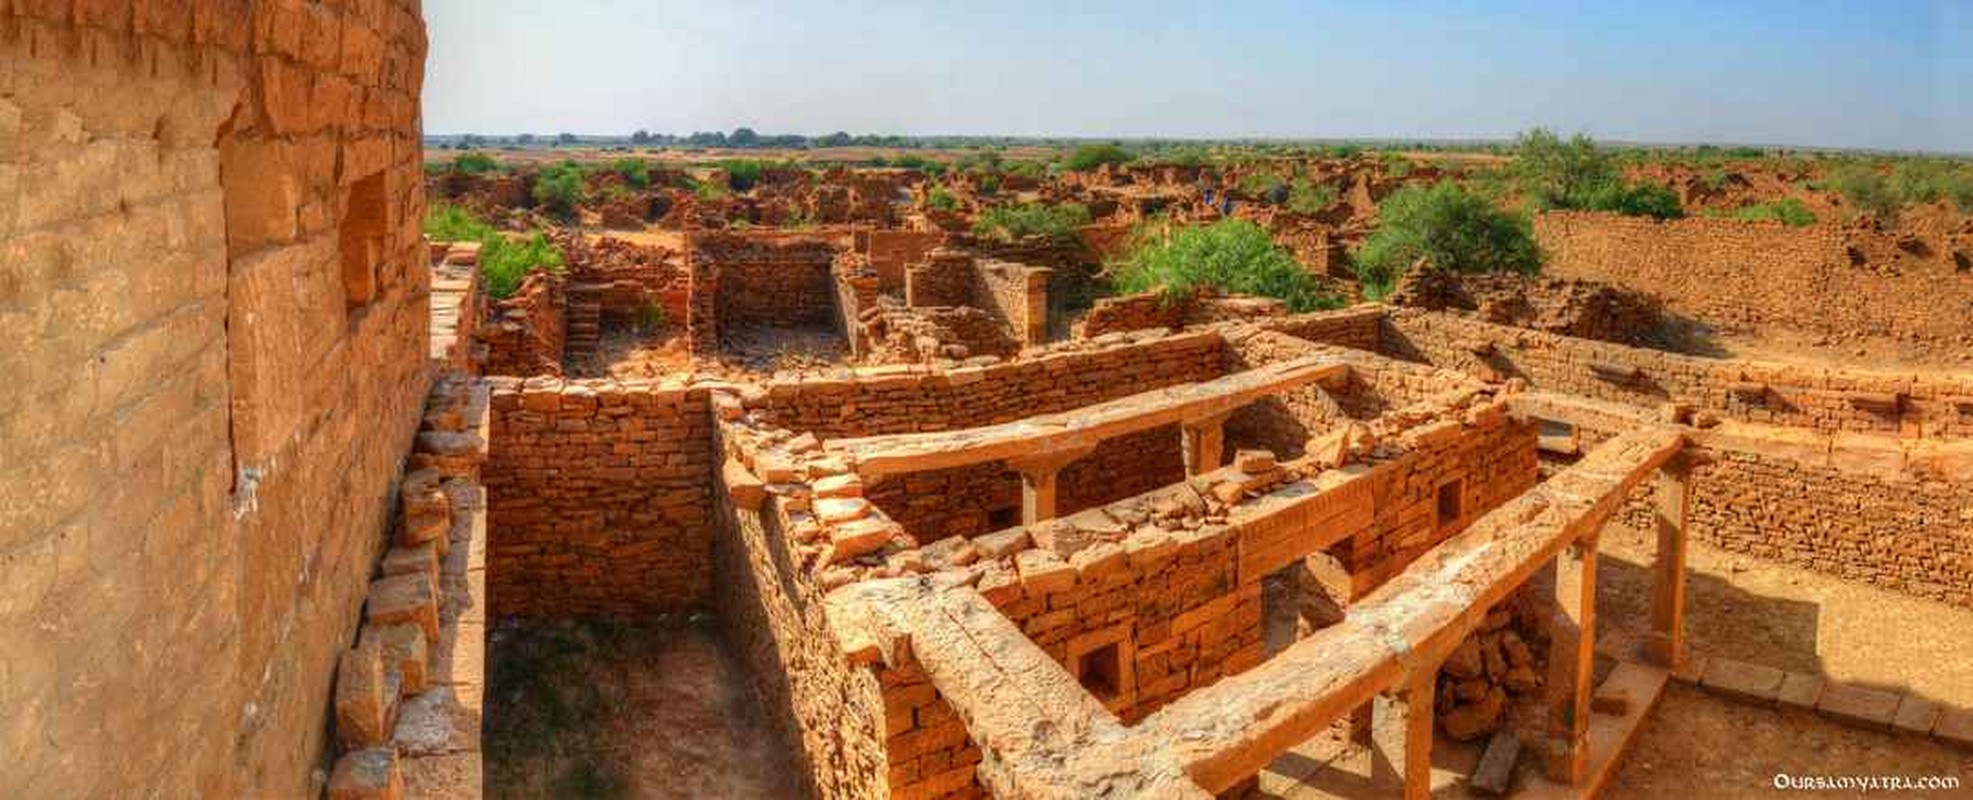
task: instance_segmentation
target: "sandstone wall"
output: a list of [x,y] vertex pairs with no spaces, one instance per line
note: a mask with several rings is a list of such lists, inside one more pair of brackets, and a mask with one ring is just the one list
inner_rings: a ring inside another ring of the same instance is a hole
[[[963,467],[912,473],[884,479],[866,487],[866,496],[917,541],[926,544],[951,536],[972,537],[1020,524],[1022,492],[1020,476],[997,462]],[[1178,429],[1172,425],[1106,440],[1095,451],[1064,468],[1058,476],[1057,513],[1066,514],[1135,495],[1185,479]]]
[[384,538],[397,471],[417,426],[426,385],[428,263],[419,229],[424,203],[417,109],[426,39],[416,3],[92,2],[47,1],[0,8],[0,231],[0,328],[13,333],[0,361],[10,387],[0,394],[0,600],[0,753],[0,797],[305,796],[325,753],[327,703],[336,656],[353,638],[364,591]]
[[[1690,527],[1691,536],[1722,548],[1964,606],[1973,606],[1973,486],[1973,480],[1944,480],[1916,471],[1885,469],[1864,470],[1747,449],[1702,448],[1715,458],[1693,469]],[[1626,522],[1638,530],[1652,531],[1652,489],[1648,486],[1635,493],[1625,511]]]
[[748,399],[749,409],[762,413],[765,423],[826,438],[838,438],[975,427],[1071,409],[1179,383],[1207,380],[1221,376],[1223,339],[1216,332],[1204,332],[1079,348],[1066,348],[1018,362],[947,370],[891,367],[862,370],[854,379],[807,378],[770,384],[764,396]]
[[[708,259],[715,265],[717,306],[720,329],[772,326],[835,326],[839,324],[835,304],[836,287],[831,269],[838,248],[822,239],[769,236],[711,234],[695,236],[689,245],[697,256]],[[706,291],[706,285],[694,285],[694,291]]]
[[1537,214],[1535,236],[1549,258],[1543,272],[1555,277],[1605,281],[1657,294],[1672,309],[1709,322],[1728,325],[1777,325],[1840,336],[1860,332],[1952,342],[1963,342],[1967,319],[1973,318],[1973,274],[1955,269],[1943,259],[1931,266],[1878,269],[1852,263],[1843,230],[1832,222],[1794,229],[1778,223],[1756,223],[1714,218],[1691,218],[1667,221],[1585,212]]
[[527,276],[513,294],[492,304],[488,323],[480,328],[477,335],[485,345],[486,356],[482,369],[485,374],[515,376],[561,375],[566,352],[568,297],[563,276],[547,272],[534,272]]
[[907,265],[923,262],[929,253],[944,240],[945,234],[937,232],[890,230],[873,230],[858,234],[867,243],[861,248],[867,252],[870,266],[879,278],[879,290],[886,294],[899,295],[903,293]]
[[820,592],[786,547],[787,537],[778,514],[735,506],[721,485],[715,548],[717,609],[729,644],[747,668],[756,695],[787,746],[799,754],[806,771],[802,778],[810,795],[819,798],[864,798],[881,796],[884,787],[883,702],[877,679],[867,670],[850,666],[829,630]]
[[1710,411],[1724,418],[1818,430],[1878,433],[1892,436],[1959,439],[1973,437],[1973,373],[1876,372],[1749,361],[1706,359],[1499,326],[1445,314],[1393,309],[1387,319],[1382,346],[1390,355],[1456,369],[1487,379],[1523,378],[1538,388],[1652,408],[1670,400]]
[[706,391],[600,380],[563,382],[549,377],[529,380],[494,380],[491,451],[483,474],[489,497],[491,603],[496,614],[525,616],[630,615],[704,609],[712,603],[712,430]]
[[1024,346],[1044,345],[1048,337],[1048,285],[1052,270],[999,261],[983,260],[973,264],[970,305],[989,311],[1001,320],[1014,340]]

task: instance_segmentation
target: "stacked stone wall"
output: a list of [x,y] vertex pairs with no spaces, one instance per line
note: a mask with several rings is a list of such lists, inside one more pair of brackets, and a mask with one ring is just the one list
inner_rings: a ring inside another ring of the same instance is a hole
[[498,616],[632,615],[705,609],[712,603],[712,430],[706,391],[603,380],[564,382],[550,377],[525,380],[495,379],[492,400],[492,447],[483,475],[490,499],[491,547],[489,565],[491,601]]
[[974,427],[1072,409],[1179,383],[1209,380],[1223,375],[1223,341],[1217,332],[1205,332],[1056,350],[1011,363],[950,369],[888,367],[865,370],[852,379],[807,378],[770,384],[762,396],[750,399],[748,405],[772,425],[829,439]]
[[1726,419],[1818,430],[1872,433],[1910,438],[1973,438],[1973,373],[1878,372],[1753,361],[1707,359],[1500,326],[1446,314],[1409,310],[1390,311],[1384,333],[1384,350],[1391,355],[1463,371],[1485,379],[1523,378],[1536,388],[1656,409],[1667,401],[1704,409]]
[[478,329],[477,336],[485,344],[486,356],[481,370],[488,375],[526,376],[562,374],[567,338],[568,297],[563,276],[546,272],[535,272],[526,277],[512,295],[491,304],[490,321]]
[[424,208],[418,105],[426,41],[416,2],[355,4],[47,1],[0,8],[0,273],[0,327],[12,335],[0,354],[0,486],[0,665],[1,797],[311,796],[310,773],[326,764],[327,706],[336,657],[354,637],[365,589],[391,517],[393,484],[417,426],[426,386],[428,261],[419,228]]
[[697,257],[708,259],[715,266],[718,322],[722,330],[756,327],[793,326],[835,327],[840,324],[835,305],[837,292],[832,270],[838,248],[833,242],[817,238],[723,234],[694,236],[689,245]]
[[1796,228],[1783,225],[1710,218],[1692,218],[1664,221],[1587,212],[1537,214],[1534,232],[1548,259],[1543,272],[1556,277],[1610,282],[1656,294],[1673,310],[1716,324],[1731,326],[1777,325],[1836,336],[1870,333],[1949,343],[1964,343],[1967,319],[1973,318],[1973,276],[1944,258],[1887,269],[1854,263],[1844,229],[1832,222]]
[[890,230],[872,230],[860,235],[866,237],[869,265],[879,279],[879,290],[885,294],[900,296],[904,293],[905,273],[908,265],[923,262],[930,252],[944,242],[945,234],[941,232]]

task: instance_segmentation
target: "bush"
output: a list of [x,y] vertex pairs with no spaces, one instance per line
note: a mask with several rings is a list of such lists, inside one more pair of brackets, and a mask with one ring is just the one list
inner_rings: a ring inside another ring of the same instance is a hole
[[1677,194],[1668,187],[1653,183],[1641,183],[1627,186],[1613,182],[1595,190],[1586,198],[1585,207],[1589,210],[1613,212],[1633,216],[1647,216],[1662,220],[1679,218],[1684,216]]
[[956,209],[957,205],[956,198],[942,186],[933,186],[928,190],[926,202],[928,207],[939,210],[950,211]]
[[1092,144],[1077,147],[1069,157],[1066,164],[1067,170],[1079,172],[1094,170],[1105,164],[1124,164],[1132,160],[1132,155],[1116,144]]
[[1752,205],[1738,209],[1723,215],[1731,218],[1746,221],[1773,221],[1780,222],[1792,227],[1800,227],[1814,224],[1817,220],[1816,215],[1797,198],[1786,198],[1779,201]]
[[463,174],[480,174],[498,171],[500,166],[497,160],[487,154],[476,152],[467,152],[456,156],[452,165],[454,171]]
[[432,205],[424,224],[424,232],[434,240],[452,242],[477,242],[482,245],[478,267],[489,295],[496,299],[505,298],[514,292],[528,273],[538,270],[560,271],[564,263],[561,253],[539,231],[519,241],[508,238],[490,225],[463,208],[443,203]]
[[573,161],[565,161],[543,170],[536,178],[532,191],[536,204],[559,216],[566,217],[572,216],[586,197],[583,169]]
[[1859,216],[1872,218],[1886,225],[1895,221],[1900,205],[1899,200],[1889,181],[1871,164],[1851,164],[1836,169],[1824,183],[1825,187],[1839,194],[1853,207]]
[[1946,162],[1933,160],[1909,160],[1896,165],[1890,179],[1891,189],[1903,204],[1934,203],[1942,198],[1951,200],[1962,212],[1973,213],[1973,171]]
[[972,227],[975,233],[1007,241],[1033,236],[1065,237],[1074,234],[1077,228],[1088,223],[1091,217],[1087,207],[1073,203],[1054,204],[1040,203],[996,206],[979,215]]
[[616,161],[611,168],[624,178],[627,183],[636,188],[641,189],[649,187],[652,180],[649,164],[641,159],[627,158]]
[[1534,128],[1522,134],[1517,141],[1518,153],[1515,168],[1523,192],[1537,210],[1587,208],[1591,196],[1620,181],[1615,161],[1598,148],[1592,138],[1578,133],[1565,143],[1553,133],[1542,128]]
[[1527,220],[1498,209],[1485,199],[1447,180],[1428,187],[1413,186],[1400,189],[1380,203],[1378,226],[1356,256],[1355,269],[1367,295],[1377,299],[1391,291],[1399,275],[1421,257],[1428,258],[1434,268],[1471,272],[1506,272],[1535,273],[1539,268],[1541,257]]
[[748,159],[728,159],[717,162],[717,166],[726,172],[730,189],[743,192],[752,189],[758,182],[767,165],[763,161]]
[[1286,206],[1292,212],[1305,215],[1314,215],[1326,209],[1336,201],[1338,194],[1336,187],[1328,184],[1315,184],[1305,179],[1296,181],[1289,195]]
[[1227,219],[1206,226],[1180,228],[1167,235],[1141,231],[1126,257],[1115,266],[1114,286],[1127,293],[1161,290],[1170,298],[1183,297],[1207,288],[1223,292],[1271,297],[1282,300],[1294,312],[1340,307],[1343,301],[1324,292],[1314,278],[1283,249],[1275,244],[1267,232],[1249,219]]
[[1408,158],[1398,153],[1388,153],[1383,156],[1382,160],[1385,174],[1389,177],[1401,179],[1409,175],[1414,167],[1413,162]]
[[1237,187],[1242,193],[1254,197],[1262,197],[1274,191],[1279,187],[1285,187],[1286,181],[1279,175],[1267,172],[1249,173],[1238,182]]

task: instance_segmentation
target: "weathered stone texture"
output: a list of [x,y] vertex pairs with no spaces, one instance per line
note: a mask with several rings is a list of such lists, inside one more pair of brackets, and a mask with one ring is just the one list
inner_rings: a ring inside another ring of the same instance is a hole
[[[417,106],[426,41],[416,2],[47,2],[0,9],[0,328],[15,334],[0,352],[0,486],[1,671],[0,796],[303,796],[326,747],[330,676],[353,631],[370,567],[380,552],[396,467],[417,424],[426,378],[428,264],[418,228],[423,206]],[[157,675],[174,675],[172,691],[157,691]]]
[[712,556],[712,424],[706,391],[601,380],[565,382],[550,378],[494,380],[491,451],[484,475],[491,501],[490,520],[496,531],[490,556],[491,598],[499,615],[629,614],[698,609],[709,605]]

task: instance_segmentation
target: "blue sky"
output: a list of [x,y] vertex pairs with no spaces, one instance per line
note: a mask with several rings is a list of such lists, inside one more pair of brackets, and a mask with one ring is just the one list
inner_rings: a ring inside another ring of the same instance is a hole
[[1063,136],[1493,138],[1536,125],[1632,141],[1756,143],[1973,152],[1973,2],[1578,2],[1118,2],[1104,0],[681,2],[622,0],[424,0],[431,41],[424,100],[426,132],[626,133],[639,128],[676,133],[750,126],[764,133],[943,133]]

